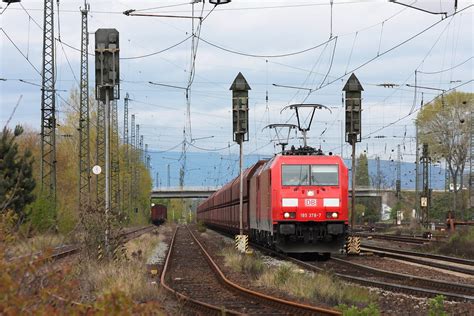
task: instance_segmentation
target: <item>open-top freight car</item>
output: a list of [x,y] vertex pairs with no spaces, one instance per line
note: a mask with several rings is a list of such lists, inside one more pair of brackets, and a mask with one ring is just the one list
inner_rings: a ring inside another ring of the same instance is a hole
[[[340,156],[325,156],[318,150],[301,155],[294,151],[276,155],[272,159],[259,161],[243,173],[243,223],[244,233],[249,235],[251,241],[261,243],[287,253],[325,253],[338,252],[343,246],[348,229],[348,170]],[[207,225],[235,234],[239,234],[239,194],[240,178],[237,177],[207,199],[198,208],[196,217]]]
[[163,223],[167,218],[167,208],[165,205],[159,204],[152,204],[151,211],[151,220],[153,224],[158,225]]

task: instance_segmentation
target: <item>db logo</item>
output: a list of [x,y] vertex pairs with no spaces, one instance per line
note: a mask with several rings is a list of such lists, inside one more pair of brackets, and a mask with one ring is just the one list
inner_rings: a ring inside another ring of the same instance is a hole
[[316,199],[305,199],[305,206],[309,207],[313,207],[317,205]]

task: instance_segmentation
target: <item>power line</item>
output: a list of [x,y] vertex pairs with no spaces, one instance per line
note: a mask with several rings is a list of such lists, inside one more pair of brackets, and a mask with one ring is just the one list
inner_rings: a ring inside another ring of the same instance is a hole
[[232,49],[229,49],[213,43],[204,39],[204,38],[200,37],[200,40],[204,42],[209,45],[224,51],[235,54],[249,57],[262,58],[278,58],[292,56],[304,53],[309,51],[314,50],[334,40],[338,37],[335,37],[331,38],[324,42],[308,48],[298,51],[283,54],[267,55],[261,55],[242,52],[237,51]]
[[7,38],[14,46],[18,51],[25,59],[34,69],[38,74],[39,75],[41,76],[41,72],[35,67],[27,57],[20,49],[10,37],[5,31],[4,29],[0,27],[0,29],[4,34]]
[[[411,36],[403,41],[381,53],[381,54],[377,55],[356,67],[348,72],[352,73],[360,69],[369,64],[375,60],[388,53],[407,43],[441,23],[447,19],[443,19],[436,22],[419,32]],[[314,90],[309,93],[309,95],[345,77],[349,73],[346,73],[342,75],[331,81],[326,84],[314,89]],[[453,16],[457,14],[474,6],[474,5],[470,5],[448,16],[449,17]]]
[[452,70],[466,63],[472,59],[473,59],[473,56],[470,57],[464,61],[452,67],[445,69],[437,71],[432,72],[418,71],[417,71],[418,73],[429,74],[437,74],[448,71]]

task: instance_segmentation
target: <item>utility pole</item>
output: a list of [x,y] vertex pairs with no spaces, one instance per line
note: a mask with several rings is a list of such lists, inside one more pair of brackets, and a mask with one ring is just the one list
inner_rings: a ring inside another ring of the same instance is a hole
[[139,148],[140,152],[140,162],[143,162],[144,164],[144,136],[142,135],[140,135],[140,140],[139,144],[140,150]]
[[168,164],[167,167],[167,185],[169,189],[170,186],[170,164]]
[[[103,167],[105,166],[105,106],[104,102],[97,101],[97,116],[96,139],[96,165]],[[99,211],[105,211],[105,178],[104,173],[96,174],[96,188],[97,192],[96,201],[96,206]]]
[[248,104],[248,92],[251,88],[242,74],[239,72],[230,88],[232,91],[232,102],[233,124],[233,137],[235,142],[239,144],[239,163],[240,177],[239,200],[239,232],[240,238],[243,238],[243,186],[243,142],[248,140],[248,113],[249,109]]
[[352,145],[352,167],[351,165],[352,173],[352,185],[351,208],[351,229],[354,229],[355,219],[355,208],[356,200],[355,196],[356,178],[355,180],[356,172],[356,143],[361,141],[361,91],[365,91],[364,90],[354,73],[351,75],[343,88],[345,92],[346,116],[346,142]]
[[130,176],[131,178],[129,191],[130,203],[130,208],[134,208],[135,204],[136,177],[135,175],[136,169],[136,137],[135,114],[131,114],[131,135],[130,142],[131,150],[129,158],[130,162],[129,168],[130,172]]
[[144,164],[145,162],[147,169],[148,167],[147,161],[148,157],[148,144],[145,144],[144,159]]
[[121,214],[120,191],[120,174],[119,151],[119,144],[118,121],[118,105],[116,100],[112,101],[111,122],[111,173],[111,182],[112,204],[111,210],[117,213]]
[[124,101],[124,128],[123,132],[124,136],[123,135],[124,150],[125,170],[124,175],[122,193],[123,203],[123,207],[127,215],[130,208],[130,194],[129,190],[130,184],[130,176],[131,172],[130,172],[129,149],[129,140],[128,136],[129,132],[128,117],[128,109],[129,95],[127,92]]
[[378,156],[377,155],[375,159],[376,161],[376,180],[376,187],[377,191],[380,191],[381,189],[381,174],[380,161],[380,157]]
[[471,208],[474,207],[474,110],[472,104],[471,106],[470,117],[471,121],[470,132],[470,167],[469,186],[469,204]]
[[41,192],[51,201],[55,214],[56,204],[56,128],[55,105],[55,49],[54,26],[54,0],[44,0],[43,45],[42,80],[41,90],[42,92],[41,101],[41,163],[40,167],[41,171]]
[[[420,180],[419,173],[420,158],[419,153],[419,133],[418,124],[415,120],[416,145],[416,149],[415,168],[415,212],[417,217],[422,221],[422,217],[420,213],[420,205],[419,200],[420,202],[419,185]],[[422,91],[422,95],[420,107],[422,110],[424,103],[424,95]],[[415,73],[415,80],[416,78],[416,71]]]
[[[98,29],[95,34],[95,61],[96,93],[96,99],[105,103],[105,125],[105,193],[104,197],[105,203],[105,252],[107,256],[111,255],[109,242],[110,236],[111,187],[111,161],[110,157],[111,145],[111,126],[110,115],[111,109],[110,102],[119,99],[119,94],[120,90],[119,83],[119,32],[114,29]],[[112,130],[114,127],[114,122],[112,122]]]
[[428,144],[424,143],[422,152],[421,163],[423,167],[423,192],[421,197],[420,202],[422,213],[422,224],[425,228],[428,227],[429,219],[429,212],[431,201],[430,197],[429,178],[429,165],[431,162],[431,158],[429,157]]
[[79,212],[83,214],[85,210],[90,206],[90,179],[90,145],[89,132],[90,128],[89,123],[89,105],[88,76],[88,46],[89,42],[88,25],[88,18],[89,4],[84,0],[84,9],[81,9],[81,54],[80,85],[80,99],[79,122],[79,185],[78,208]]
[[401,198],[401,147],[399,143],[397,146],[397,174],[396,187],[396,191],[397,201],[400,202]]
[[187,129],[183,128],[183,134],[182,153],[182,158],[183,158],[179,172],[179,185],[181,190],[183,190],[185,178],[186,162],[187,162],[186,151],[186,130]]
[[139,153],[138,150],[139,150],[140,142],[140,125],[138,124],[136,124],[136,130],[135,134],[136,140],[135,144],[134,144],[137,151],[137,153]]

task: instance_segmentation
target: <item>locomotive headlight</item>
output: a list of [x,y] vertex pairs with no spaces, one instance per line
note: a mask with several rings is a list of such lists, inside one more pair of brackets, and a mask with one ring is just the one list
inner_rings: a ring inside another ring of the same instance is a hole
[[283,214],[284,218],[289,218],[290,217],[290,213],[288,212],[286,212]]
[[339,217],[339,213],[337,212],[327,212],[326,214],[326,218],[329,219],[337,219]]

